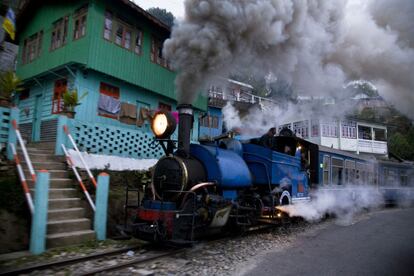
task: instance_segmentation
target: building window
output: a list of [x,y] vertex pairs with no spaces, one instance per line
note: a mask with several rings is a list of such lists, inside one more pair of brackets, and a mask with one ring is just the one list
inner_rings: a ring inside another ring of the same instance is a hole
[[163,41],[153,36],[151,42],[151,61],[162,66],[167,68],[170,69],[169,63],[168,62],[162,55],[162,49]]
[[27,39],[24,42],[22,57],[22,64],[30,63],[40,56],[41,52],[42,39],[43,35],[43,31],[41,31],[31,36]]
[[[109,11],[105,11],[104,32],[104,38],[109,41],[112,41],[116,44],[128,50],[133,50],[136,54],[140,55],[142,53],[142,49],[143,33],[141,29],[133,27],[122,20],[113,15],[113,13]],[[114,36],[111,35],[114,28]]]
[[86,33],[86,28],[87,16],[88,6],[86,5],[82,7],[75,11],[73,18],[74,22],[74,32],[73,39],[75,40],[84,37]]
[[170,111],[172,110],[171,105],[160,102],[159,103],[158,107],[160,111],[161,110]]
[[342,121],[341,123],[342,137],[345,138],[352,139],[356,139],[357,135],[356,134],[356,122],[352,121]]
[[361,139],[368,140],[372,140],[371,127],[363,126],[359,125],[358,128],[358,138]]
[[311,120],[311,130],[312,134],[311,132],[312,137],[318,137],[319,135],[319,121],[317,120]]
[[51,50],[57,49],[57,48],[61,47],[67,43],[68,25],[68,17],[65,17],[58,20],[54,23],[53,22],[53,27],[51,39],[51,47],[50,45]]
[[119,88],[105,83],[101,83],[100,86],[100,95],[98,105],[98,115],[109,118],[117,119],[120,109],[120,99],[119,101],[120,95]]
[[219,118],[218,116],[210,115],[204,115],[206,116],[202,116],[199,120],[200,127],[214,128],[217,129],[219,128]]
[[322,136],[327,137],[338,137],[338,122],[335,120],[331,120],[333,121],[324,121],[321,123],[322,135]]
[[126,24],[119,22],[117,24],[115,35],[115,44],[116,44],[126,49],[130,50],[131,48],[131,41],[132,33],[131,28],[126,25]]
[[52,114],[57,114],[62,112],[64,107],[63,99],[63,95],[64,93],[67,89],[67,80],[65,79],[62,79],[55,81],[54,88],[52,103]]
[[108,11],[105,12],[104,29],[104,38],[108,40],[111,40],[112,38],[112,33],[113,17],[112,13]]
[[142,53],[142,48],[143,32],[140,30],[136,30],[136,33],[134,47],[134,52],[139,55]]
[[19,99],[20,101],[28,99],[30,96],[30,89],[27,88],[19,92]]
[[374,136],[374,140],[377,141],[385,141],[383,142],[387,141],[386,135],[386,131],[385,129],[373,128]]
[[279,134],[281,130],[285,128],[289,129],[290,131],[292,129],[291,124],[283,124],[285,125],[280,125],[278,128],[278,132]]
[[305,138],[305,139],[309,137],[308,130],[309,123],[306,119],[306,121],[294,122],[293,125],[293,131],[295,134],[296,135],[300,136],[301,138]]

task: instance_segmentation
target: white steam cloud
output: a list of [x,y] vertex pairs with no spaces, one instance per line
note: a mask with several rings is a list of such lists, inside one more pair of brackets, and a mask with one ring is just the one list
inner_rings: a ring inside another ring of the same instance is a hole
[[295,203],[295,205],[279,206],[278,209],[287,213],[292,217],[301,217],[310,222],[320,221],[327,214],[335,216],[344,223],[350,223],[355,214],[365,209],[369,209],[376,208],[384,204],[383,196],[376,187],[347,186],[340,189],[321,189],[314,192],[312,196],[312,201]]
[[176,83],[179,103],[192,103],[199,92],[218,77],[226,78],[229,74],[243,72],[264,76],[270,72],[276,76],[291,83],[294,90],[306,95],[329,95],[343,99],[343,84],[352,79],[368,79],[377,86],[381,95],[410,117],[414,118],[411,108],[414,102],[414,36],[413,32],[414,1],[408,0],[387,1],[383,0],[329,0],[195,0],[185,1],[186,15],[185,19],[174,26],[171,37],[164,43],[164,53],[178,72]]

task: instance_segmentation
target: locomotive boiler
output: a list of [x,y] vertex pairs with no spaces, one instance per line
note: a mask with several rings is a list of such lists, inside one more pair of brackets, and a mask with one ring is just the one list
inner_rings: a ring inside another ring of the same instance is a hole
[[[269,148],[259,144],[255,141],[243,144],[239,141],[228,137],[204,143],[190,143],[190,136],[193,123],[193,110],[191,105],[182,104],[177,107],[179,115],[177,147],[170,137],[175,129],[176,122],[172,115],[164,111],[158,111],[154,116],[151,127],[157,139],[163,147],[166,154],[158,162],[154,168],[151,182],[137,211],[136,220],[133,226],[133,234],[142,239],[154,241],[169,241],[177,243],[191,242],[203,235],[236,228],[241,229],[264,220],[277,219],[280,214],[276,207],[285,204],[289,204],[295,201],[308,199],[308,176],[301,166],[300,154],[297,143],[294,139],[281,139],[276,148]],[[288,147],[294,149],[289,153],[283,153],[276,150]]]

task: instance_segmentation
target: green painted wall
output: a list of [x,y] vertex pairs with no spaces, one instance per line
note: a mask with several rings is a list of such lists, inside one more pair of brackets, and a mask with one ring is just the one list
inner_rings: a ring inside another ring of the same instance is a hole
[[[32,20],[20,31],[19,35],[20,39],[19,43],[20,49],[18,57],[17,75],[24,80],[38,75],[68,63],[73,63],[87,64],[88,61],[89,49],[92,26],[90,18],[90,13],[88,13],[86,34],[83,38],[73,41],[73,16],[74,11],[85,3],[85,1],[72,1],[69,3],[64,3],[53,5],[48,4],[41,8],[36,10],[32,16]],[[22,52],[24,40],[34,34],[43,30],[43,36],[40,56],[31,63],[21,64],[22,56]],[[60,48],[50,51],[53,22],[69,14],[68,41],[66,45]]]
[[[140,87],[145,90],[154,92],[171,99],[175,99],[176,94],[174,85],[175,73],[161,66],[150,61],[151,34],[160,32],[138,17],[134,10],[121,8],[118,1],[103,1],[91,0],[91,1],[73,1],[56,4],[46,4],[35,11],[30,22],[19,33],[20,40],[19,45],[22,50],[24,40],[39,31],[43,29],[43,37],[40,57],[28,64],[21,65],[21,50],[19,54],[17,72],[18,76],[25,80],[40,75],[69,63],[76,63]],[[140,56],[131,51],[127,50],[103,38],[104,16],[106,8],[115,14],[119,15],[129,23],[142,29],[144,33],[143,46],[143,51]],[[69,25],[68,41],[66,45],[51,52],[50,49],[52,29],[52,23],[65,15],[69,15]],[[73,14],[75,10],[87,2],[89,3],[86,35],[81,39],[73,40]],[[194,104],[198,109],[207,110],[207,98],[200,96]]]

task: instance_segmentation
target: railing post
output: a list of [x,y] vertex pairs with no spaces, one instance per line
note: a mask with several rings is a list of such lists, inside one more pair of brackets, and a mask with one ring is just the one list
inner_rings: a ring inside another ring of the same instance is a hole
[[106,173],[100,173],[98,176],[98,181],[96,193],[96,208],[94,222],[94,229],[96,233],[97,240],[105,240],[106,238],[107,211],[108,200],[109,186],[109,182],[110,176]]
[[39,170],[37,175],[35,187],[35,211],[32,220],[31,230],[30,245],[30,252],[36,255],[40,254],[44,252],[46,247],[46,234],[48,206],[49,177],[49,172],[46,170]]
[[66,135],[64,131],[64,126],[67,126],[68,124],[68,118],[65,116],[60,116],[58,117],[57,132],[55,148],[55,155],[64,155],[64,153],[61,146],[63,143],[66,147],[67,145],[67,139]]
[[[19,124],[19,109],[15,107],[12,108],[10,108],[9,126],[8,133],[8,144],[13,143],[11,144],[16,145],[17,139],[16,133],[14,128],[13,125],[13,121],[14,119],[17,125]],[[12,151],[10,147],[7,147],[7,156],[9,160],[13,160],[14,157]]]

